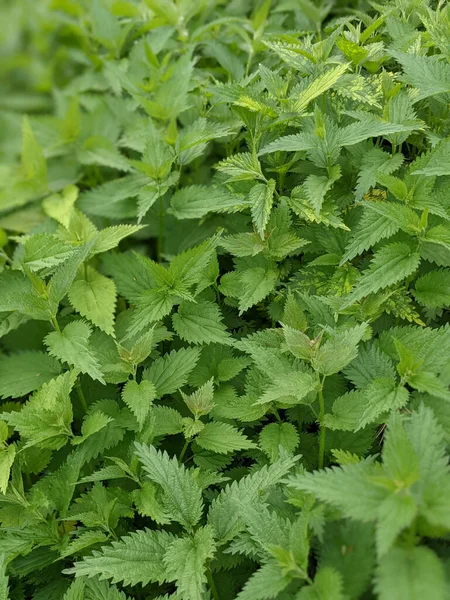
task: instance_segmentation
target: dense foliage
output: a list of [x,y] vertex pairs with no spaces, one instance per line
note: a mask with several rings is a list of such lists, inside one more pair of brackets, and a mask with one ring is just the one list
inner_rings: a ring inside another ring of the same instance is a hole
[[0,158],[0,600],[233,600],[353,600],[449,600],[450,475],[447,450],[450,434],[450,127],[450,9],[447,3],[416,0],[369,2],[293,0],[16,0],[2,3],[2,77]]

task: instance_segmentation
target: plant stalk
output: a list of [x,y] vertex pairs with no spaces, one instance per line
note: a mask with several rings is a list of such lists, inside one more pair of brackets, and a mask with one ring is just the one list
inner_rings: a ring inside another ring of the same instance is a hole
[[210,569],[207,569],[206,574],[207,579],[213,599],[216,600],[220,600],[220,597],[216,586],[213,577],[212,573]]
[[186,440],[183,447],[179,457],[179,461],[180,463],[182,462],[188,447],[190,442],[189,440]]
[[319,406],[319,424],[320,428],[319,439],[319,444],[318,467],[319,469],[323,468],[324,460],[325,449],[326,433],[326,429],[324,424],[325,408],[323,392],[323,382],[322,382],[318,392]]
[[158,228],[157,251],[157,261],[160,262],[164,247],[164,217],[163,200],[161,196],[159,200],[158,223]]

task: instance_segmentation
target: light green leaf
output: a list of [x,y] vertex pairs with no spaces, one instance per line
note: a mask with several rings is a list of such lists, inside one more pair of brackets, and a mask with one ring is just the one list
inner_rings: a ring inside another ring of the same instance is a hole
[[75,247],[68,243],[60,239],[57,235],[44,233],[32,235],[24,241],[23,250],[23,256],[19,248],[18,257],[25,266],[33,271],[40,271],[38,270],[53,268],[64,262],[73,254]]
[[309,82],[306,88],[301,91],[298,97],[292,104],[292,108],[294,112],[302,112],[312,100],[323,94],[333,86],[342,76],[348,68],[348,64],[341,64],[330,69],[321,75]]
[[205,585],[207,581],[206,574],[206,562],[214,557],[215,549],[215,543],[213,535],[213,529],[208,525],[197,530],[192,538],[182,537],[176,539],[170,544],[164,557],[164,564],[167,570],[167,579],[176,581],[178,593],[186,600],[203,600],[205,591]]
[[186,349],[174,350],[168,354],[155,360],[148,369],[144,371],[143,378],[152,382],[156,389],[158,398],[164,395],[173,393],[185,384],[189,375],[194,368],[198,361],[200,356],[200,350],[195,348],[188,348]]
[[379,564],[376,575],[375,588],[381,600],[396,600],[400,598],[407,600],[446,600],[448,589],[444,568],[439,558],[431,549],[424,546],[407,548],[394,547],[384,556]]
[[151,409],[153,401],[156,397],[156,389],[154,385],[151,381],[143,380],[139,384],[134,380],[129,380],[122,389],[122,399],[134,414],[140,426],[142,427]]
[[190,343],[199,344],[203,344],[216,343],[230,345],[233,343],[231,336],[226,330],[226,326],[222,322],[222,316],[219,308],[215,303],[207,301],[199,302],[184,302],[179,305],[178,312],[172,316],[173,326],[176,332],[181,338]]
[[70,398],[70,394],[75,378],[72,372],[68,372],[44,384],[38,391],[34,393],[21,410],[8,413],[2,413],[2,419],[15,428],[26,443],[25,447],[34,446],[41,448],[58,449],[65,445],[68,438],[72,436],[71,426],[72,418],[72,406]]
[[369,267],[358,282],[354,290],[347,298],[341,306],[341,309],[345,308],[360,300],[364,297],[390,286],[407,277],[416,271],[420,263],[420,254],[411,250],[409,245],[402,243],[393,243],[382,248],[376,252]]
[[6,563],[4,554],[0,554],[0,600],[9,600],[9,588],[8,583],[9,579],[6,573]]
[[62,332],[56,331],[47,335],[44,341],[51,355],[85,373],[89,374],[92,378],[104,383],[103,374],[100,369],[100,364],[95,356],[95,352],[91,347],[89,343],[89,339],[92,333],[91,327],[84,320],[70,322]]
[[312,585],[302,588],[297,596],[296,600],[321,600],[326,598],[328,600],[343,600],[345,599],[342,576],[338,571],[330,567],[322,567],[316,574]]
[[254,225],[261,238],[264,239],[265,229],[269,220],[273,202],[273,196],[275,188],[275,180],[271,179],[266,183],[259,183],[253,186],[248,197],[251,208],[251,212]]
[[47,175],[47,167],[46,162],[42,148],[38,143],[31,128],[28,118],[24,116],[22,124],[22,143],[21,164],[24,176],[26,180],[33,180],[42,185],[46,183]]
[[208,450],[222,454],[244,449],[254,448],[255,446],[247,437],[234,427],[226,423],[216,422],[210,422],[205,425],[195,439],[197,444],[201,447]]
[[50,380],[61,372],[61,366],[57,361],[44,352],[34,351],[25,351],[23,352],[0,357],[0,397],[4,398],[11,397],[21,397],[37,389],[44,383]]
[[99,231],[92,249],[92,254],[98,254],[114,248],[119,244],[121,240],[141,230],[145,226],[137,225],[116,225],[118,226],[108,227]]
[[268,296],[274,289],[278,275],[276,271],[269,268],[267,270],[261,267],[248,268],[240,274],[241,292],[239,299],[239,309],[241,314]]
[[281,592],[288,586],[291,581],[291,576],[282,573],[282,570],[274,560],[261,566],[251,577],[246,583],[242,591],[237,595],[236,600],[268,600],[278,598]]
[[365,408],[359,420],[357,430],[364,427],[368,424],[374,422],[378,417],[384,413],[392,410],[401,408],[407,404],[409,398],[409,394],[406,388],[402,386],[397,386],[395,382],[390,378],[378,378],[373,380],[371,384],[366,389],[364,394],[365,400]]
[[176,192],[171,199],[171,213],[178,219],[194,219],[201,218],[210,212],[227,213],[232,213],[244,210],[248,205],[248,201],[242,197],[234,194],[224,187],[217,187],[197,185],[184,187]]
[[299,442],[299,438],[297,430],[291,423],[270,423],[261,430],[259,437],[259,443],[262,449],[272,462],[279,459],[280,455],[280,446],[288,453],[293,453]]
[[180,523],[190,531],[199,521],[203,510],[203,505],[201,489],[193,475],[185,466],[179,463],[176,457],[170,458],[166,452],[157,451],[154,447],[136,443],[136,453],[149,479],[160,486],[164,494],[163,504],[167,513],[171,519]]
[[92,577],[97,575],[101,579],[109,579],[114,583],[122,582],[126,585],[134,585],[139,584],[146,585],[149,581],[163,583],[166,578],[165,568],[163,560],[166,551],[175,536],[163,531],[145,530],[133,532],[108,546],[104,546],[98,551],[86,556],[80,561],[75,563],[72,569],[66,571],[70,574],[74,574],[78,577]]
[[414,294],[415,297],[420,303],[428,308],[435,308],[446,307],[450,305],[450,270],[446,269],[440,269],[431,271],[416,280]]
[[358,354],[358,344],[364,336],[367,329],[367,324],[363,323],[354,327],[333,332],[328,340],[324,343],[320,345],[318,350],[312,361],[313,368],[325,376],[327,376],[337,373],[349,364]]
[[99,411],[93,411],[87,415],[83,421],[81,429],[81,435],[71,442],[77,445],[83,443],[87,438],[105,428],[114,419]]
[[116,288],[114,282],[101,274],[91,267],[87,267],[82,275],[77,278],[72,285],[69,291],[69,299],[75,310],[94,324],[107,333],[114,336],[114,316],[116,300]]
[[[16,453],[16,446],[13,444],[3,448],[0,444],[0,494],[6,494],[10,473],[10,471],[14,461]],[[1,597],[1,585],[0,587],[0,599]]]

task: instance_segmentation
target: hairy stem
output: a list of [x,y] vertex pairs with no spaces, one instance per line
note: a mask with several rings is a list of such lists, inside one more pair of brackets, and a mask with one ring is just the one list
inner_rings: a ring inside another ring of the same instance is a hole
[[158,228],[157,251],[157,261],[160,262],[164,247],[164,216],[163,201],[161,196],[159,200],[158,223]]
[[0,256],[1,256],[5,259],[6,263],[12,265],[13,263],[12,259],[2,250],[0,250]]
[[59,324],[57,320],[56,316],[51,319],[51,321],[52,325],[57,332],[61,333],[61,328],[60,330]]
[[207,581],[214,600],[220,600],[220,597],[216,586],[213,577],[212,573],[210,569],[209,568],[206,572]]
[[78,396],[80,400],[80,402],[85,413],[86,412],[88,411],[88,407],[84,393],[81,387],[81,385],[79,382],[76,386]]
[[179,461],[180,463],[182,462],[188,447],[190,442],[189,440],[186,440],[183,447],[179,457]]
[[322,381],[318,392],[319,406],[319,424],[320,428],[319,441],[318,468],[323,468],[324,460],[325,449],[326,433],[326,429],[324,424],[325,408],[323,392],[323,383]]

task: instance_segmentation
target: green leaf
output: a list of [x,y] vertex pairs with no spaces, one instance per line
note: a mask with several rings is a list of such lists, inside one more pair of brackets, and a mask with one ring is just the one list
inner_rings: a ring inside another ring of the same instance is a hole
[[332,408],[332,414],[326,414],[324,421],[327,428],[348,431],[355,431],[361,422],[364,413],[367,407],[365,394],[358,390],[352,390],[338,397],[334,402]]
[[337,570],[329,567],[323,567],[317,572],[312,585],[302,588],[297,596],[297,600],[320,600],[323,598],[327,598],[327,600],[344,600],[345,596],[344,596],[342,576]]
[[108,227],[99,231],[92,249],[92,254],[97,254],[105,252],[114,248],[119,244],[121,240],[141,230],[145,226],[135,225],[116,225],[118,226]]
[[241,516],[247,507],[261,498],[261,494],[269,489],[283,479],[296,462],[297,458],[284,456],[270,466],[266,466],[248,475],[228,486],[214,499],[208,513],[208,521],[213,527],[216,532],[218,541],[223,544],[230,540],[240,531],[243,526]]
[[306,88],[301,91],[298,97],[292,104],[292,108],[294,112],[302,112],[307,107],[309,103],[317,97],[322,95],[336,83],[342,76],[349,67],[345,64],[341,64],[330,69],[321,75],[311,81],[308,81]]
[[42,148],[38,143],[31,128],[28,118],[24,117],[22,124],[22,141],[21,164],[25,179],[28,180],[33,180],[39,185],[45,185],[47,178],[47,167],[46,162]]
[[244,313],[250,308],[264,299],[272,292],[275,286],[278,276],[277,272],[269,268],[267,270],[261,267],[248,268],[240,274],[241,293],[239,300],[239,306],[240,314]]
[[215,303],[207,301],[202,301],[198,302],[184,302],[179,305],[178,312],[172,316],[173,326],[177,334],[184,340],[190,343],[199,344],[219,343],[228,345],[232,344],[232,339],[230,335],[226,330],[226,326],[222,323],[222,316],[219,308]]
[[426,307],[434,309],[450,305],[450,270],[442,269],[431,271],[416,280],[414,294],[416,300]]
[[208,186],[194,185],[181,188],[172,196],[170,204],[172,214],[178,219],[193,219],[202,218],[210,212],[227,213],[232,213],[244,210],[248,205],[248,201],[244,201],[242,197],[234,194],[224,187],[216,187]]
[[122,399],[134,414],[141,428],[143,426],[152,406],[153,401],[156,397],[156,389],[154,384],[150,381],[144,380],[138,383],[134,380],[129,380],[122,389]]
[[213,534],[213,529],[208,525],[198,529],[192,537],[177,538],[170,544],[164,557],[164,564],[167,570],[167,579],[176,581],[178,593],[187,600],[203,600],[205,591],[205,585],[207,581],[206,574],[206,562],[214,557],[215,549],[215,544]]
[[353,234],[351,241],[346,247],[344,255],[339,265],[342,265],[370,248],[383,239],[391,237],[400,229],[400,225],[387,217],[388,216],[381,215],[374,211],[371,211],[366,208],[359,222],[352,232]]
[[11,397],[21,397],[39,388],[42,384],[47,382],[60,373],[61,368],[58,362],[44,352],[34,351],[26,351],[7,356],[3,356],[0,361],[0,397],[4,398]]
[[290,423],[270,423],[263,428],[259,436],[259,445],[272,462],[280,458],[280,445],[287,453],[292,454],[298,445],[299,441],[299,436],[295,427]]
[[64,595],[63,600],[84,600],[85,596],[84,594],[85,584],[84,580],[80,579],[76,579],[70,586],[67,591]]
[[24,266],[33,271],[38,271],[44,269],[51,269],[66,261],[73,253],[75,248],[70,244],[62,240],[58,236],[50,234],[43,233],[33,235],[29,237],[24,241],[23,248],[23,256],[19,249],[19,257]]
[[275,188],[275,181],[271,179],[266,183],[259,183],[253,186],[248,196],[251,209],[252,219],[255,227],[261,238],[264,239],[265,230],[270,217],[273,201],[273,196]]
[[317,353],[312,360],[312,364],[315,369],[326,377],[339,372],[358,356],[358,344],[364,336],[367,329],[367,324],[363,323],[354,327],[333,332],[328,340],[319,346]]
[[0,558],[0,600],[9,600],[9,588],[8,583],[9,579],[6,573],[6,566],[5,555],[1,553]]
[[386,495],[382,488],[377,488],[371,483],[372,471],[370,463],[366,462],[361,462],[356,464],[334,467],[290,477],[288,483],[294,488],[311,494],[315,497],[341,510],[345,516],[364,521],[374,520],[379,506],[384,499]]
[[194,415],[197,419],[198,418],[207,414],[216,406],[213,402],[214,394],[214,382],[213,377],[197,390],[191,394],[187,395],[181,392],[182,397],[189,409]]
[[372,526],[352,520],[340,520],[326,523],[323,538],[323,542],[320,547],[319,554],[319,567],[332,567],[343,576],[345,592],[352,598],[359,598],[367,588],[371,578],[375,564],[374,537]]
[[252,448],[256,447],[247,437],[234,427],[226,423],[216,422],[206,423],[195,439],[197,444],[203,448],[221,454],[225,454],[239,450]]
[[70,393],[75,379],[72,373],[68,372],[44,384],[38,391],[34,393],[21,410],[8,413],[3,412],[1,417],[19,433],[26,443],[26,447],[33,446],[40,448],[58,449],[65,445],[68,438],[72,436],[71,426],[72,418],[72,405],[70,399]]
[[94,165],[107,167],[121,171],[128,172],[132,170],[129,162],[114,144],[107,138],[100,135],[94,135],[86,139],[78,152],[78,159],[81,164],[86,165]]
[[311,360],[314,351],[313,342],[306,334],[292,327],[283,324],[283,332],[287,347],[292,354],[296,357],[305,360]]
[[83,320],[70,322],[62,332],[56,331],[47,335],[44,340],[50,354],[62,361],[72,365],[83,373],[87,373],[92,378],[104,383],[103,374],[100,369],[100,364],[96,358],[95,353],[90,344],[89,339],[92,333],[91,327]]
[[417,233],[420,229],[420,217],[416,212],[407,206],[394,202],[367,202],[363,205],[367,210],[375,212],[392,222],[401,229],[410,233]]
[[69,299],[75,310],[94,324],[107,333],[114,336],[114,317],[116,301],[116,288],[114,282],[100,274],[91,267],[87,267],[83,275],[77,278],[72,285],[69,291]]
[[401,532],[411,525],[417,515],[418,509],[416,500],[412,496],[391,495],[383,501],[378,510],[379,520],[377,524],[376,537],[378,554],[380,557],[384,555],[389,551],[398,535]]
[[374,422],[378,417],[384,413],[392,410],[401,408],[407,404],[409,397],[407,389],[402,386],[397,386],[395,382],[390,378],[378,378],[373,380],[371,384],[366,388],[364,396],[366,405],[358,423],[357,429],[364,427],[368,424]]
[[281,569],[276,562],[272,561],[261,566],[251,577],[246,583],[243,589],[236,597],[237,600],[268,600],[277,598],[284,589],[288,586],[291,581],[291,576],[283,574]]
[[106,427],[109,423],[113,422],[113,418],[110,417],[100,411],[95,411],[86,416],[86,417],[83,421],[81,429],[81,436],[75,438],[72,442],[75,446],[76,445],[83,443],[86,439],[100,431]]
[[227,181],[239,181],[259,179],[264,180],[264,176],[262,175],[261,166],[256,156],[247,152],[245,153],[237,153],[220,162],[216,165],[216,169],[231,176]]
[[77,272],[82,263],[86,260],[91,250],[94,243],[94,238],[77,250],[73,254],[66,262],[58,267],[48,285],[48,297],[52,306],[55,307],[54,312],[56,312],[59,302],[66,296],[77,274]]
[[[6,494],[7,489],[8,485],[11,468],[14,462],[16,454],[16,449],[15,445],[11,444],[5,448],[0,447],[0,494]],[[0,587],[0,599],[1,597],[1,585]]]
[[203,509],[201,489],[190,471],[178,463],[176,457],[170,458],[167,453],[158,451],[154,447],[136,443],[136,453],[149,479],[160,486],[164,494],[163,504],[167,513],[171,519],[181,523],[186,529],[190,530],[197,524],[201,517]]
[[414,87],[412,97],[415,102],[434,95],[450,92],[450,66],[441,60],[439,56],[423,56],[418,54],[393,51],[392,53],[402,66],[404,71],[404,80]]
[[358,282],[354,290],[348,297],[341,306],[342,309],[349,306],[365,297],[382,289],[390,286],[402,280],[415,272],[420,263],[420,254],[411,250],[409,245],[401,243],[393,243],[382,248],[375,253],[370,265]]
[[109,579],[114,583],[122,582],[126,585],[133,585],[140,584],[145,585],[151,581],[162,583],[166,578],[166,571],[163,559],[166,551],[170,544],[174,540],[174,536],[164,531],[153,531],[147,529],[133,532],[108,546],[104,546],[98,551],[94,551],[92,555],[87,555],[80,561],[75,563],[74,568],[65,571],[70,574],[74,574],[78,577],[90,577],[97,576],[101,579]]
[[448,588],[444,568],[438,557],[431,549],[424,546],[417,547],[407,548],[394,547],[382,559],[377,569],[375,587],[379,597],[385,600],[392,600],[400,598],[407,600],[419,600],[426,597],[432,600],[445,600]]
[[187,378],[194,368],[198,361],[200,356],[200,350],[195,348],[188,348],[186,349],[174,350],[168,354],[155,360],[148,369],[144,371],[143,377],[153,383],[156,389],[158,398],[164,395],[173,393],[187,382]]

